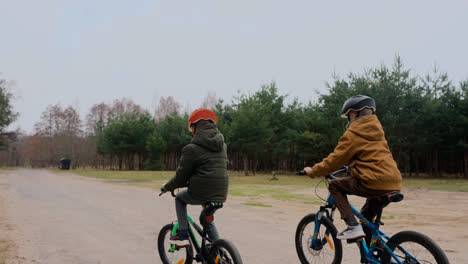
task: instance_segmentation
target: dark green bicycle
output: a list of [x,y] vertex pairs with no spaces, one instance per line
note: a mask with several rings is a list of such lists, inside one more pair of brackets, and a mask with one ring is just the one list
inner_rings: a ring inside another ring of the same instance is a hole
[[[242,259],[237,249],[230,241],[223,239],[212,241],[208,236],[204,224],[202,228],[196,224],[192,217],[188,214],[187,215],[189,226],[189,236],[190,246],[186,247],[180,247],[170,244],[170,237],[176,234],[178,227],[178,223],[174,222],[166,225],[160,230],[158,237],[158,249],[161,260],[165,264],[175,264],[192,263],[194,260],[201,263],[212,264],[242,264]],[[207,217],[202,222],[210,222],[214,220],[214,213],[219,209],[223,207],[222,203],[209,202],[204,205],[202,215]],[[201,238],[201,244],[194,233],[198,233]],[[172,196],[175,197],[174,193],[171,192]],[[194,249],[196,253],[194,256]]]

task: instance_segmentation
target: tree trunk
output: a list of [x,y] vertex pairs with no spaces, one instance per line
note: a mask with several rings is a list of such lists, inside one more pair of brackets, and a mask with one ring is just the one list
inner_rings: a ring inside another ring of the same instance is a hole
[[438,155],[438,151],[436,148],[433,153],[433,161],[434,171],[434,175],[438,177],[440,176],[439,169]]
[[398,166],[400,164],[401,150],[402,149],[401,145],[399,145],[397,146],[396,157],[395,159]]
[[176,154],[175,150],[171,152],[171,170],[176,170],[177,164],[176,158]]
[[467,178],[468,178],[468,150],[465,150],[464,153],[464,177]]
[[415,162],[415,169],[416,177],[419,177],[419,157],[416,157]]
[[143,153],[138,153],[138,158],[139,170],[144,170],[144,164],[146,159],[146,155]]
[[288,168],[289,169],[293,171],[297,171],[295,157],[295,144],[293,143],[291,143],[290,148],[290,160]]
[[123,157],[121,156],[118,157],[119,170],[122,170],[123,161]]
[[411,174],[410,169],[410,159],[409,155],[405,153],[405,170],[404,168],[405,172],[405,176],[407,176]]
[[425,156],[427,157],[426,168],[428,170],[427,173],[432,177],[434,176],[433,161],[433,155],[428,150],[428,152]]
[[413,170],[411,168],[411,164],[413,163],[411,163],[414,157],[414,154],[410,152],[409,156],[409,160],[408,162],[410,167],[409,172],[409,177],[412,177],[412,172]]
[[135,168],[134,153],[129,153],[128,156],[128,170],[134,170]]
[[253,174],[255,177],[257,168],[258,164],[258,159],[256,158],[253,165]]
[[246,151],[244,154],[244,163],[243,161],[244,165],[244,173],[246,176],[249,175],[248,168],[248,155]]
[[111,152],[110,156],[109,165],[109,169],[111,169],[112,171],[113,159],[113,155]]
[[169,160],[168,162],[169,170],[173,170],[173,160],[174,160],[173,156],[173,152],[172,149],[169,153],[169,157],[168,155]]

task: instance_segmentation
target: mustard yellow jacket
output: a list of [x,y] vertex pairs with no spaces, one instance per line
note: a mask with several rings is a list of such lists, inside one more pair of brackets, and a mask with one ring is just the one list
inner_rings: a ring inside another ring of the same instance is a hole
[[351,176],[359,178],[364,186],[370,189],[379,190],[401,190],[402,184],[402,178],[387,144],[382,126],[376,115],[370,115],[355,120],[351,122],[348,128],[339,140],[338,144],[331,154],[313,167],[309,172],[309,177],[318,177],[326,175],[341,168],[346,164],[350,167]]

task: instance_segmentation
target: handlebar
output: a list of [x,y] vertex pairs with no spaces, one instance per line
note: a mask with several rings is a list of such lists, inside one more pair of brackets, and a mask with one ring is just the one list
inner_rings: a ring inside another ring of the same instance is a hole
[[[337,179],[336,175],[340,174],[341,173],[347,173],[349,169],[349,167],[348,166],[344,166],[344,167],[340,169],[325,176],[326,179]],[[307,175],[307,173],[303,170],[296,173],[298,175]]]
[[349,169],[349,167],[348,166],[344,166],[344,167],[340,169],[325,176],[325,178],[330,179],[337,179],[336,175],[340,174],[341,173],[347,173]]
[[[173,192],[175,191],[171,191],[171,195],[174,197],[176,197],[175,193]],[[158,195],[161,196],[167,192],[166,190],[166,192],[162,192]]]

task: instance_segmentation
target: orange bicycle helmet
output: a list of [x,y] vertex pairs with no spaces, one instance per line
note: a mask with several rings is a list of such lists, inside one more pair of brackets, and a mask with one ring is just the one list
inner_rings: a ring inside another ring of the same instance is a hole
[[202,108],[201,108],[192,112],[188,120],[188,130],[192,132],[191,126],[201,120],[207,120],[211,121],[215,124],[217,124],[217,118],[214,112],[208,109]]

